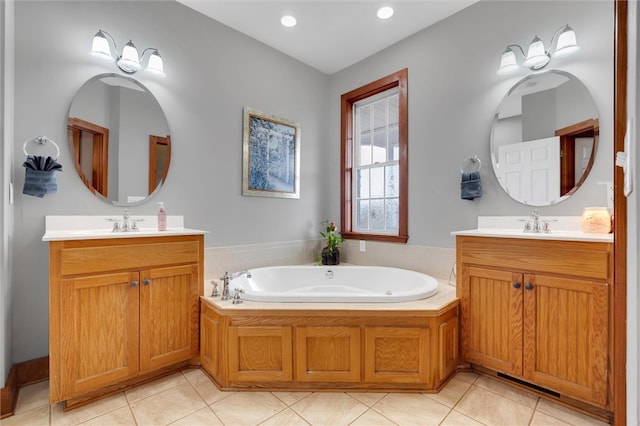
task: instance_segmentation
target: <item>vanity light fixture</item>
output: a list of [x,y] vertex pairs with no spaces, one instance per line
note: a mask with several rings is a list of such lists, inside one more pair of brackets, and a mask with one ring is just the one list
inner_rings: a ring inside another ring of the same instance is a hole
[[[96,55],[116,62],[117,66],[124,72],[128,74],[132,74],[143,68],[141,62],[147,52],[151,52],[148,57],[146,69],[156,74],[164,76],[163,61],[161,56],[156,48],[145,48],[140,56],[135,46],[131,40],[126,43],[122,51],[122,55],[118,55],[117,46],[113,37],[105,31],[99,30],[94,36],[92,44],[91,53]],[[112,55],[109,38],[116,53]]]
[[[524,59],[522,65],[532,70],[539,70],[545,67],[551,61],[551,56],[555,57],[567,55],[575,52],[578,48],[575,32],[568,24],[557,29],[554,33],[549,44],[549,49],[545,50],[544,44],[540,38],[536,35],[529,45],[526,56],[522,47],[516,44],[508,45],[502,55],[498,72],[498,74],[506,74],[519,68],[516,56],[516,49],[519,51]],[[550,51],[557,36],[556,49],[552,52]]]

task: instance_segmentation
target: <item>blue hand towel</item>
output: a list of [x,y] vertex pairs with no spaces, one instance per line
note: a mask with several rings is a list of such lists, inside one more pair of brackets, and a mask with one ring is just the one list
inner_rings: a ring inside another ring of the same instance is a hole
[[469,200],[473,200],[474,198],[478,198],[482,196],[482,189],[480,175],[480,171],[476,171],[472,172],[462,172],[461,191],[461,199]]
[[47,194],[56,193],[58,188],[57,183],[57,179],[53,171],[43,170],[35,170],[27,168],[25,171],[25,180],[23,190],[23,194],[30,195],[42,198]]

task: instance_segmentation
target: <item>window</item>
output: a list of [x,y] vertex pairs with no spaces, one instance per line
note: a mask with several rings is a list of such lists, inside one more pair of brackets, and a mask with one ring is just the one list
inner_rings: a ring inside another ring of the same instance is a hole
[[408,122],[407,117],[407,69],[402,70],[342,95],[341,100],[341,208],[342,234],[344,238],[398,242],[407,242],[407,182],[408,178],[407,159]]

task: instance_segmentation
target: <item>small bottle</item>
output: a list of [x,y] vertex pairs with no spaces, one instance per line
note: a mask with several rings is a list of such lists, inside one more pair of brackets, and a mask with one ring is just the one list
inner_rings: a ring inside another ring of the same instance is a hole
[[157,215],[158,217],[158,231],[166,231],[167,229],[166,217],[166,213],[164,209],[164,202],[159,202],[160,207]]

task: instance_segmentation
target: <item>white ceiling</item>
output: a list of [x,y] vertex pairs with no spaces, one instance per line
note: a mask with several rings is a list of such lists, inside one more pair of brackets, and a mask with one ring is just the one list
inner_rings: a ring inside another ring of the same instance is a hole
[[[282,1],[260,0],[177,0],[182,3],[232,28],[264,43],[327,74],[332,74],[353,64],[441,20],[478,1],[474,0],[346,0],[337,1],[299,0]],[[377,8],[389,5],[396,11],[390,19],[383,21],[376,17]],[[293,15],[297,20],[297,25],[292,28],[283,27],[279,21],[283,15]]]

